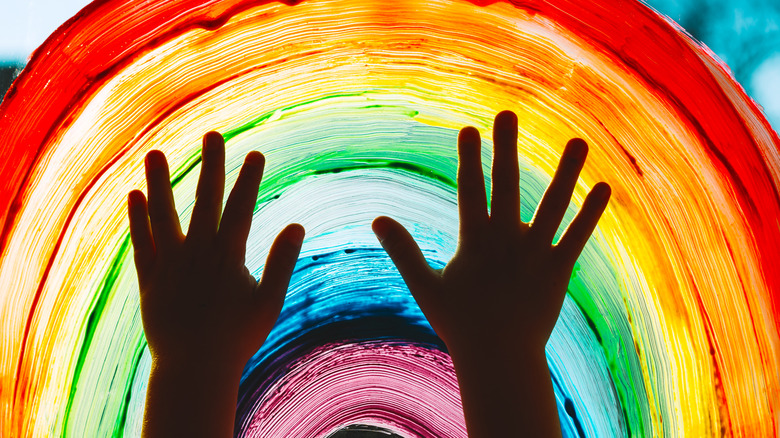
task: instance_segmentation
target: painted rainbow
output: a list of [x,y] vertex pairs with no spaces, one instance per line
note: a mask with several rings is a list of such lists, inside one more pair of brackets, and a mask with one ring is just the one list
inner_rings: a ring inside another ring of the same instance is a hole
[[[247,0],[98,0],[66,23],[39,48],[0,106],[0,436],[138,436],[149,369],[125,210],[126,193],[145,186],[142,164],[145,152],[158,148],[168,155],[183,228],[189,222],[199,168],[200,138],[207,130],[220,130],[227,139],[227,188],[232,187],[244,154],[257,148],[269,158],[248,244],[247,265],[259,277],[271,239],[287,222],[301,222],[309,231],[280,320],[265,345],[245,368],[238,409],[239,437],[328,436],[351,425],[368,425],[408,437],[465,437],[456,379],[448,357],[369,229],[376,215],[391,215],[410,227],[432,265],[444,265],[456,245],[455,139],[459,128],[473,124],[489,139],[493,115],[506,108],[519,114],[523,218],[529,220],[568,138],[580,135],[591,143],[591,153],[565,222],[571,219],[589,187],[602,179],[613,187],[613,200],[577,265],[561,317],[546,350],[565,436],[780,436],[780,139],[721,62],[680,28],[637,1],[528,0],[489,2],[457,0],[308,0],[293,4]],[[483,166],[489,169],[491,143],[483,143]]]

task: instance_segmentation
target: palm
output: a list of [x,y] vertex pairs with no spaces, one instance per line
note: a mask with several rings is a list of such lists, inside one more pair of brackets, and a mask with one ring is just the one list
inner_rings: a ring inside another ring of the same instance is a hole
[[[497,234],[492,238],[486,239],[484,247],[480,250],[460,249],[441,272],[441,299],[432,306],[427,306],[422,309],[447,345],[454,343],[449,339],[468,339],[472,342],[482,342],[496,333],[525,333],[529,342],[545,343],[558,317],[568,281],[562,281],[545,284],[553,278],[563,278],[564,273],[550,273],[546,268],[550,263],[551,254],[540,251],[529,251],[524,236],[507,237]],[[536,292],[544,287],[548,291],[543,293]],[[450,334],[450,328],[459,332]]]
[[[194,252],[183,250],[176,264],[163,266],[154,276],[153,285],[143,290],[144,298],[141,302],[142,317],[147,340],[153,352],[162,351],[172,354],[186,355],[201,351],[218,351],[228,347],[231,349],[217,354],[222,357],[235,356],[239,358],[247,358],[258,349],[264,340],[263,333],[267,333],[271,327],[261,322],[276,320],[273,314],[276,306],[267,306],[257,309],[252,305],[252,298],[257,292],[257,281],[245,267],[220,267],[206,261]],[[237,333],[242,333],[241,343],[236,344],[235,339]],[[257,311],[268,313],[258,319]],[[230,319],[223,316],[232,315]]]

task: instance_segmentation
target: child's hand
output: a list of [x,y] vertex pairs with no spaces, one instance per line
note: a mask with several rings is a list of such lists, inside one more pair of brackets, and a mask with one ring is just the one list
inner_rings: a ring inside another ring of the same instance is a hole
[[492,173],[492,212],[488,215],[480,154],[481,146],[479,132],[471,127],[464,128],[459,135],[458,201],[460,220],[459,244],[455,255],[440,273],[430,268],[412,237],[400,224],[384,216],[374,220],[373,229],[399,270],[410,290],[436,332],[450,349],[483,345],[498,335],[505,334],[523,346],[542,352],[558,317],[574,264],[602,214],[610,195],[610,187],[605,183],[598,183],[586,198],[582,208],[556,246],[551,245],[554,235],[565,213],[587,153],[587,144],[579,139],[570,140],[555,175],[531,223],[521,222],[520,215],[519,177],[517,154],[517,120],[513,113],[506,111],[496,115],[494,127],[494,161]]
[[182,233],[174,203],[167,163],[164,154],[159,151],[148,152],[145,162],[149,196],[148,202],[141,191],[133,190],[128,197],[130,228],[140,288],[141,311],[145,334],[153,358],[157,363],[186,364],[194,361],[215,361],[211,365],[240,370],[263,343],[279,315],[291,275],[299,253],[304,233],[301,225],[290,225],[278,235],[270,251],[262,279],[259,284],[245,266],[246,244],[264,165],[264,156],[258,152],[248,154],[220,219],[223,201],[225,146],[220,133],[212,132],[203,136],[202,165],[191,222],[186,237]]
[[574,264],[607,205],[611,190],[606,183],[596,184],[585,200],[582,208],[557,244],[551,243],[567,208],[587,153],[586,143],[578,139],[569,141],[554,177],[531,223],[523,223],[520,218],[519,175],[517,155],[517,119],[512,112],[497,114],[494,125],[494,156],[492,174],[492,209],[488,216],[480,153],[481,146],[478,130],[464,127],[459,136],[458,202],[460,219],[459,245],[453,258],[440,272],[430,268],[411,235],[398,223],[387,217],[379,217],[374,221],[373,228],[433,328],[447,346],[457,374],[468,434],[472,438],[506,436],[553,437],[561,435],[555,398],[544,349],[559,315]]

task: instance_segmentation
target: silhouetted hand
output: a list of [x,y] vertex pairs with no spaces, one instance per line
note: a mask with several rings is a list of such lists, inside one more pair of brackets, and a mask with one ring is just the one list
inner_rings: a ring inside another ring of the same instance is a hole
[[[531,223],[521,222],[520,214],[519,175],[517,152],[517,120],[514,113],[506,111],[497,114],[494,124],[491,211],[488,215],[484,180],[480,157],[481,146],[479,133],[473,126],[462,129],[459,135],[458,200],[460,223],[458,247],[454,256],[442,271],[436,271],[429,266],[411,235],[398,222],[386,217],[378,217],[372,226],[434,330],[445,343],[453,357],[461,386],[464,408],[469,403],[491,403],[484,400],[467,400],[460,365],[473,359],[487,361],[496,360],[523,361],[528,357],[544,360],[544,349],[560,312],[574,264],[595,227],[608,202],[611,191],[607,183],[598,183],[587,196],[581,210],[555,246],[552,241],[565,213],[587,154],[587,144],[579,138],[569,141],[553,179],[542,200]],[[487,436],[508,431],[478,427],[468,424],[470,436]],[[521,351],[511,357],[491,356],[497,351],[506,349]],[[495,372],[488,362],[483,366],[471,364],[487,373]],[[467,423],[475,423],[469,414],[466,408]],[[550,390],[549,376],[542,373]],[[472,428],[484,433],[472,435]],[[520,402],[519,410],[528,408]]]
[[[256,151],[248,154],[222,215],[223,191],[225,180],[225,145],[220,133],[210,132],[203,137],[202,165],[191,222],[186,237],[182,233],[174,203],[168,167],[164,154],[156,150],[148,153],[145,162],[149,197],[148,202],[141,191],[135,190],[128,195],[128,209],[134,254],[140,289],[141,317],[154,365],[146,406],[158,411],[147,423],[169,422],[161,427],[145,427],[145,435],[164,435],[178,421],[184,420],[194,427],[193,418],[176,419],[176,414],[196,416],[198,412],[160,413],[173,408],[163,401],[173,390],[175,379],[170,377],[160,384],[153,384],[155,374],[193,377],[191,384],[208,388],[208,378],[222,379],[225,391],[218,387],[191,396],[186,402],[198,404],[206,416],[199,420],[208,423],[204,428],[192,427],[199,433],[205,433],[216,422],[206,403],[224,396],[230,416],[226,411],[223,432],[231,432],[240,372],[251,357],[262,345],[278,317],[305,233],[301,225],[293,224],[283,230],[272,245],[261,281],[256,281],[245,265],[246,244],[264,166],[264,156]],[[168,390],[155,390],[167,386]]]

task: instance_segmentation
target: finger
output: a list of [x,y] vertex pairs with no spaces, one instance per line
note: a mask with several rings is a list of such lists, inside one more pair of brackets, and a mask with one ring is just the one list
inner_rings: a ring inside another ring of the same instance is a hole
[[276,237],[269,252],[260,282],[258,286],[257,300],[260,310],[265,317],[276,319],[281,310],[300,251],[305,234],[304,228],[299,224],[290,224]]
[[181,242],[182,234],[177,212],[175,207],[168,166],[165,156],[160,150],[152,150],[147,154],[145,162],[148,191],[148,211],[156,250],[160,253],[166,253],[171,251],[177,243]]
[[372,228],[383,247],[395,265],[410,291],[421,306],[424,306],[432,289],[437,277],[435,272],[426,261],[419,247],[414,239],[402,225],[389,217],[380,216],[373,221]]
[[250,231],[252,218],[257,199],[259,185],[261,181],[264,167],[265,159],[261,153],[254,151],[247,154],[235,184],[228,198],[225,208],[223,217],[219,227],[218,238],[222,243],[227,261],[244,264],[246,248],[246,242]]
[[564,233],[554,249],[559,259],[569,267],[573,267],[576,261],[594,230],[607,205],[611,195],[611,189],[608,184],[601,182],[594,186],[592,190],[587,195],[582,207]]
[[494,151],[493,155],[492,174],[491,212],[490,221],[500,227],[518,227],[520,222],[519,170],[517,148],[517,117],[512,111],[502,111],[495,117],[493,135]]
[[203,136],[202,163],[196,194],[196,199],[187,235],[187,239],[198,242],[212,238],[216,235],[221,214],[225,179],[225,153],[224,140],[218,132],[210,132]]
[[473,237],[478,238],[480,232],[488,222],[487,205],[484,178],[481,161],[481,142],[479,132],[476,128],[466,127],[460,131],[458,139],[458,173],[457,177],[460,236],[461,240],[468,241]]
[[552,180],[545,193],[537,209],[531,224],[531,235],[542,245],[551,245],[555,234],[565,214],[588,152],[588,146],[584,140],[576,138],[568,141]]
[[151,226],[148,214],[147,202],[143,193],[139,190],[133,190],[128,195],[128,215],[130,227],[131,241],[133,246],[135,266],[139,277],[139,284],[144,282],[143,279],[146,275],[151,267],[155,252]]

